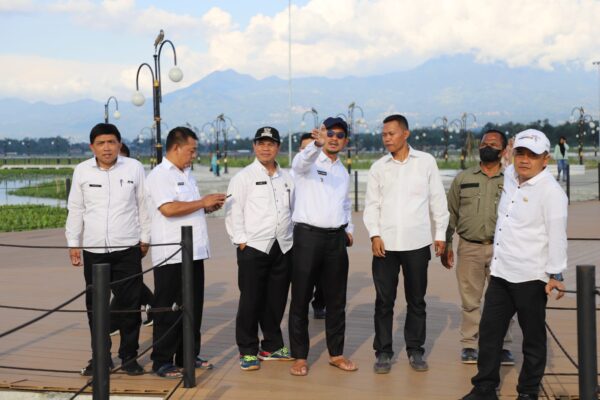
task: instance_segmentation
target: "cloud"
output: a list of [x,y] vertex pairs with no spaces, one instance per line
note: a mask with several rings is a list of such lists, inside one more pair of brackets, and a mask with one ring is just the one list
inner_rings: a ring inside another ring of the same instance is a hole
[[[363,76],[410,69],[432,58],[448,55],[470,54],[480,63],[502,62],[512,67],[528,66],[548,70],[560,65],[592,68],[591,61],[599,57],[592,52],[600,48],[600,26],[595,19],[600,13],[600,2],[592,0],[557,0],[550,2],[543,0],[490,0],[483,2],[475,0],[421,0],[312,0],[302,6],[292,6],[292,68],[294,77],[315,76],[339,77],[351,75]],[[165,93],[188,85],[216,70],[232,69],[259,78],[275,75],[286,79],[288,71],[288,10],[284,8],[277,14],[269,16],[258,13],[244,26],[237,24],[232,14],[215,6],[202,14],[168,12],[168,5],[140,7],[134,0],[62,0],[44,6],[48,12],[68,15],[80,29],[118,32],[135,37],[146,36],[151,43],[160,25],[177,46],[178,62],[184,72],[184,81],[176,85],[164,80]],[[53,87],[56,82],[70,82],[45,94],[53,99],[60,98],[59,93],[70,98],[80,94],[93,98],[106,91],[95,78],[96,71],[105,78],[111,90],[130,93],[137,65],[120,65],[118,60],[83,67],[74,61],[43,59],[49,63],[50,72],[35,72],[28,77],[20,70],[0,63],[0,73],[11,78],[0,85],[3,94],[16,92],[19,86],[23,92],[44,96],[43,88]],[[32,0],[0,0],[0,12],[31,12]],[[163,70],[167,73],[172,61],[164,59]]]

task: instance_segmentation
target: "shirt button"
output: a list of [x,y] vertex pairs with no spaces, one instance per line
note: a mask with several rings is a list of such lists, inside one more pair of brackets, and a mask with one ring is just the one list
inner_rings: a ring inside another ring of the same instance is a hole
[[499,243],[496,243],[496,246],[499,246]]
[[494,260],[497,260],[497,257],[494,257]]
[[507,217],[509,217],[508,213],[506,216]]

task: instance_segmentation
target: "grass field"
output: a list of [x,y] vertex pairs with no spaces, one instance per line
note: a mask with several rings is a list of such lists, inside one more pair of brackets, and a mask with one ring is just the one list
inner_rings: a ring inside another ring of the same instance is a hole
[[20,231],[51,228],[64,227],[67,216],[67,210],[63,208],[41,205],[5,205],[0,207],[0,214],[3,218],[0,218],[0,232]]
[[9,194],[13,195],[43,198],[48,198],[66,200],[67,196],[65,180],[63,179],[55,179],[54,181],[44,182],[33,186],[23,187],[9,191]]

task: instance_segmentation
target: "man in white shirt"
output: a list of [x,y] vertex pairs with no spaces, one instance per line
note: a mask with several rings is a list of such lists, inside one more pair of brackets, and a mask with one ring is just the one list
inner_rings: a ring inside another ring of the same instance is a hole
[[[141,273],[141,258],[147,253],[150,236],[150,221],[145,202],[144,186],[145,176],[141,163],[136,160],[119,156],[121,144],[121,134],[113,124],[100,123],[93,127],[90,134],[90,148],[95,156],[79,164],[74,170],[71,190],[68,201],[68,215],[66,225],[66,234],[72,266],[82,266],[82,254],[79,248],[83,248],[83,263],[86,286],[92,284],[92,264],[107,263],[111,265],[111,281],[120,280]],[[142,374],[143,370],[136,360],[141,319],[139,313],[124,313],[113,316],[120,329],[121,337],[119,356],[123,362],[123,370],[132,375]],[[114,296],[114,310],[139,310],[143,278],[139,276],[111,286]],[[86,294],[86,309],[92,310],[92,294],[90,290]],[[93,374],[91,362],[81,371],[82,375],[89,376]],[[87,314],[91,332],[93,332],[91,313]]]
[[[217,193],[201,197],[194,177],[191,174],[191,164],[196,154],[198,138],[193,131],[185,127],[176,127],[169,132],[166,142],[166,155],[162,162],[152,170],[147,179],[148,204],[152,213],[152,243],[179,243],[181,239],[181,226],[193,226],[193,253],[194,265],[193,269],[194,299],[196,310],[193,323],[196,360],[196,367],[210,369],[213,365],[200,357],[200,332],[204,295],[204,259],[209,258],[209,246],[205,212],[211,212],[220,208],[224,203],[225,195]],[[164,336],[174,324],[179,316],[180,312],[155,314],[153,334],[154,345],[151,357],[153,364],[152,369],[158,376],[166,378],[177,378],[182,376],[180,368],[183,364],[182,343],[183,333],[181,324]],[[155,294],[155,307],[170,307],[175,303],[182,305],[181,252],[170,258],[180,245],[153,247],[152,252],[153,265],[165,264],[154,270]]]
[[312,130],[313,141],[294,158],[292,166],[295,186],[295,196],[293,216],[294,225],[294,246],[292,280],[292,297],[289,315],[289,326],[290,344],[292,355],[296,360],[290,370],[291,375],[304,376],[308,373],[307,357],[309,352],[308,311],[316,277],[320,276],[325,299],[326,313],[325,323],[326,337],[330,364],[344,371],[356,371],[357,367],[353,362],[343,356],[345,333],[345,312],[348,270],[348,258],[346,246],[352,246],[351,202],[348,196],[349,186],[349,175],[337,155],[347,144],[348,126],[342,118],[326,118],[320,129]]
[[[491,267],[491,278],[486,292],[479,334],[478,374],[472,378],[473,390],[462,399],[467,400],[497,400],[496,389],[500,383],[500,367],[503,338],[507,331],[510,319],[516,312],[523,335],[523,364],[519,377],[517,388],[519,399],[537,399],[545,368],[547,351],[545,316],[547,298],[553,289],[564,290],[562,272],[567,268],[567,241],[566,232],[568,208],[568,201],[564,192],[546,168],[549,159],[550,143],[544,133],[533,129],[528,129],[516,135],[514,146],[514,163],[505,170],[503,191],[498,208],[498,216],[494,238],[494,249]],[[559,291],[557,299],[565,294]]]
[[435,159],[430,154],[415,150],[406,142],[410,134],[408,123],[404,116],[396,114],[383,119],[382,141],[390,153],[377,161],[370,168],[367,187],[365,208],[363,218],[371,239],[373,256],[372,269],[374,283],[376,290],[375,317],[375,337],[373,345],[377,359],[373,369],[377,373],[387,373],[391,370],[393,312],[401,265],[404,279],[404,290],[407,307],[404,334],[410,366],[417,371],[426,371],[428,366],[424,358],[424,346],[426,335],[426,296],[428,263],[431,257],[430,246],[432,242],[431,232],[433,224],[434,236],[433,240],[436,256],[443,254],[445,247],[445,234],[449,218],[445,193]]
[[[233,244],[237,246],[238,284],[240,296],[236,322],[236,340],[240,353],[240,365],[242,370],[255,370],[260,368],[260,361],[279,360],[291,360],[288,348],[284,346],[284,342],[280,325],[286,306],[290,282],[293,226],[291,219],[291,203],[294,188],[291,176],[277,165],[276,159],[280,146],[280,135],[276,128],[266,126],[257,130],[254,140],[253,149],[256,157],[253,163],[242,170],[231,179],[228,190],[225,221],[227,231]],[[263,335],[259,350],[258,328],[259,324]]]

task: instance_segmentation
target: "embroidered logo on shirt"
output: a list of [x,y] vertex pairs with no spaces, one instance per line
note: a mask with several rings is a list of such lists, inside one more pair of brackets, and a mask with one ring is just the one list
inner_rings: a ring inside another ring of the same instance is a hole
[[259,181],[254,184],[258,185],[265,185],[268,183],[265,181]]
[[325,171],[317,170],[317,172],[319,175],[323,175],[326,176],[327,174],[327,172]]
[[102,187],[102,185],[100,184],[89,184],[89,187]]

